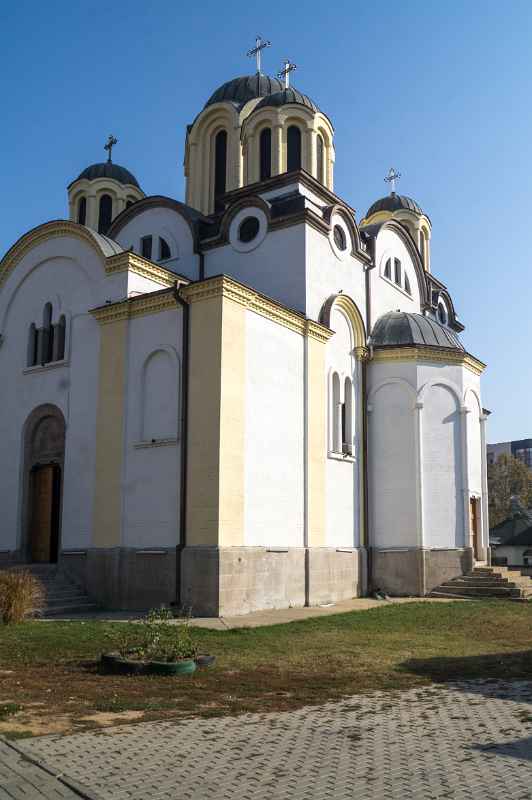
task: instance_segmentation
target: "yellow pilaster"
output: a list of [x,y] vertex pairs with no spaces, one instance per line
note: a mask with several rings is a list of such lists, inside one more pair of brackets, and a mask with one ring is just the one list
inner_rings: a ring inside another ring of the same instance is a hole
[[326,382],[325,340],[315,338],[307,333],[307,424],[308,458],[308,546],[313,547],[324,546],[326,542],[325,514],[327,433]]
[[127,331],[128,318],[123,318],[100,325],[100,354],[97,417],[96,438],[96,473],[93,518],[93,547],[113,547],[121,544],[122,475],[125,398]]

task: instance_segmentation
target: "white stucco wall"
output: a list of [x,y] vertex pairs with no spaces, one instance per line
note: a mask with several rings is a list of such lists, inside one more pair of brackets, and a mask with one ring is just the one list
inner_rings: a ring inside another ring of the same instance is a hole
[[123,546],[144,548],[177,546],[179,538],[180,466],[181,432],[179,428],[180,412],[180,390],[182,355],[182,309],[177,307],[164,312],[131,318],[128,342],[126,415],[124,445],[124,509],[122,539]]
[[[393,230],[380,230],[376,240],[375,257],[376,266],[370,271],[372,311],[372,318],[373,324],[384,314],[390,311],[400,311],[414,313],[420,313],[420,298],[419,287],[415,270],[409,252],[401,239]],[[401,261],[402,268],[408,276],[412,292],[411,296],[393,283],[393,260],[394,256]],[[384,276],[385,263],[388,258],[392,258],[392,281],[387,280]]]
[[305,225],[302,224],[267,233],[260,245],[248,252],[238,252],[230,244],[205,252],[205,278],[224,273],[289,307],[303,312],[305,308]]
[[[360,545],[359,515],[360,511],[359,489],[361,454],[361,423],[358,411],[360,407],[360,378],[356,360],[353,356],[354,339],[349,322],[344,313],[334,307],[331,316],[331,326],[335,333],[328,343],[326,357],[328,381],[328,432],[326,472],[326,546],[354,547]],[[333,452],[333,415],[332,380],[335,373],[340,377],[340,400],[345,403],[345,378],[350,379],[353,388],[352,423],[351,443],[353,447],[353,457],[345,457]]]
[[246,327],[246,412],[245,437],[245,544],[250,545],[303,547],[304,525],[304,453],[303,337],[252,312],[247,312]]
[[[23,462],[23,430],[26,419],[34,409],[43,404],[53,404],[62,411],[66,422],[66,439],[63,484],[62,534],[61,547],[67,548],[86,548],[91,536],[95,456],[95,441],[98,383],[99,326],[87,312],[88,308],[104,303],[108,288],[102,260],[93,248],[78,239],[66,237],[46,241],[29,250],[10,275],[0,292],[0,373],[3,377],[0,387],[0,400],[3,410],[0,420],[1,447],[0,452],[0,507],[3,511],[0,529],[0,550],[20,547],[22,522],[22,491],[25,468]],[[63,313],[68,321],[64,364],[26,369],[29,325],[33,322],[41,326],[45,302],[52,303],[54,324]]]
[[[135,253],[141,254],[141,238],[152,234],[153,240],[152,261],[157,262],[162,266],[192,279],[198,279],[199,271],[199,256],[194,253],[194,245],[192,232],[186,220],[177,212],[168,208],[161,207],[148,209],[134,216],[119,232],[116,236],[116,240],[124,249],[128,250],[132,247]],[[170,247],[172,258],[167,260],[159,261],[159,237],[164,238]]]

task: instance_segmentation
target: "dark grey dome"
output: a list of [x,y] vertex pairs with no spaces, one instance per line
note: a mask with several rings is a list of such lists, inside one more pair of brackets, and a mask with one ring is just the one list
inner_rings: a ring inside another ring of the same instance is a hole
[[411,198],[391,192],[391,194],[376,201],[369,209],[366,215],[366,218],[379,211],[391,211],[391,212],[402,209],[409,210],[419,214],[423,214],[423,211],[416,201]]
[[254,111],[267,107],[278,107],[290,104],[297,104],[305,106],[315,112],[320,110],[309,97],[303,94],[293,87],[289,87],[266,96],[256,105]]
[[464,351],[464,347],[456,333],[444,327],[431,318],[416,313],[396,312],[389,312],[378,319],[373,328],[371,336],[371,344],[376,347],[388,347],[411,346],[417,345],[424,346],[450,348]]
[[81,172],[76,180],[86,179],[93,180],[100,178],[111,178],[123,184],[130,184],[140,189],[137,179],[126,168],[111,162],[104,162],[91,165]]
[[204,106],[205,108],[212,104],[219,102],[232,102],[238,106],[242,106],[250,100],[282,91],[284,84],[278,79],[257,73],[253,75],[238,77],[225,83],[214,92]]

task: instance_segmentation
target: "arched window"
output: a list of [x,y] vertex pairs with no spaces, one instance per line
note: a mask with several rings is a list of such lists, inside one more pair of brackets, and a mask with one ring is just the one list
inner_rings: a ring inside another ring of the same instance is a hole
[[272,160],[271,143],[272,141],[271,128],[265,128],[260,135],[260,179],[261,181],[271,177]]
[[346,455],[352,455],[353,451],[353,408],[352,383],[350,379],[346,377],[344,385],[344,402],[342,406],[343,411],[342,416],[342,452]]
[[425,265],[426,253],[426,235],[423,229],[421,229],[420,232],[420,252],[421,258],[423,265]]
[[54,335],[54,329],[51,322],[52,318],[52,307],[51,303],[46,303],[43,313],[43,320],[42,343],[40,357],[41,364],[50,363],[53,359]]
[[406,273],[405,271],[404,278],[404,288],[406,292],[410,295],[412,294],[410,282]]
[[55,336],[55,346],[56,350],[55,355],[55,360],[63,360],[65,356],[65,349],[66,327],[66,320],[64,315],[62,315],[56,327]]
[[442,325],[446,325],[448,320],[447,313],[446,309],[443,303],[441,301],[438,303],[437,314],[438,320]]
[[220,197],[226,192],[227,151],[227,133],[224,129],[217,133],[215,140],[215,157],[214,180],[214,201],[215,211],[223,210],[223,205],[220,201]]
[[111,225],[112,219],[112,200],[111,195],[105,194],[101,196],[99,204],[99,211],[98,232],[105,234]]
[[37,347],[38,343],[38,334],[36,326],[33,322],[29,329],[28,345],[27,358],[27,367],[35,366],[38,361],[38,351]]
[[134,203],[136,201],[129,199],[128,199],[126,203],[126,208],[127,208],[131,207]]
[[151,235],[141,237],[141,253],[142,257],[147,258],[145,259],[151,260],[152,254],[152,249],[153,239]]
[[86,197],[81,197],[78,204],[78,209],[77,222],[80,224],[85,225],[86,219]]
[[287,134],[287,170],[288,172],[301,169],[301,131],[297,126],[292,125],[288,127]]
[[400,259],[394,258],[394,280],[397,285],[401,286],[402,280],[402,272]]
[[384,273],[385,277],[391,280],[391,260],[389,257],[386,262],[385,267]]
[[343,405],[340,400],[340,381],[338,373],[334,373],[332,377],[332,452],[342,452],[342,432],[343,410]]
[[171,258],[171,253],[170,248],[167,242],[163,237],[159,237],[159,261],[165,260]]
[[323,138],[319,133],[317,139],[317,179],[325,185],[325,166],[324,147],[324,143]]

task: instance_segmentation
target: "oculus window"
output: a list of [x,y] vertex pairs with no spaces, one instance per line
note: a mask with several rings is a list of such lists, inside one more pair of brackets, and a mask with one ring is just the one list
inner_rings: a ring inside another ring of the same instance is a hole
[[238,237],[241,242],[248,243],[254,240],[259,233],[260,225],[259,221],[256,217],[248,216],[241,223],[238,230]]

